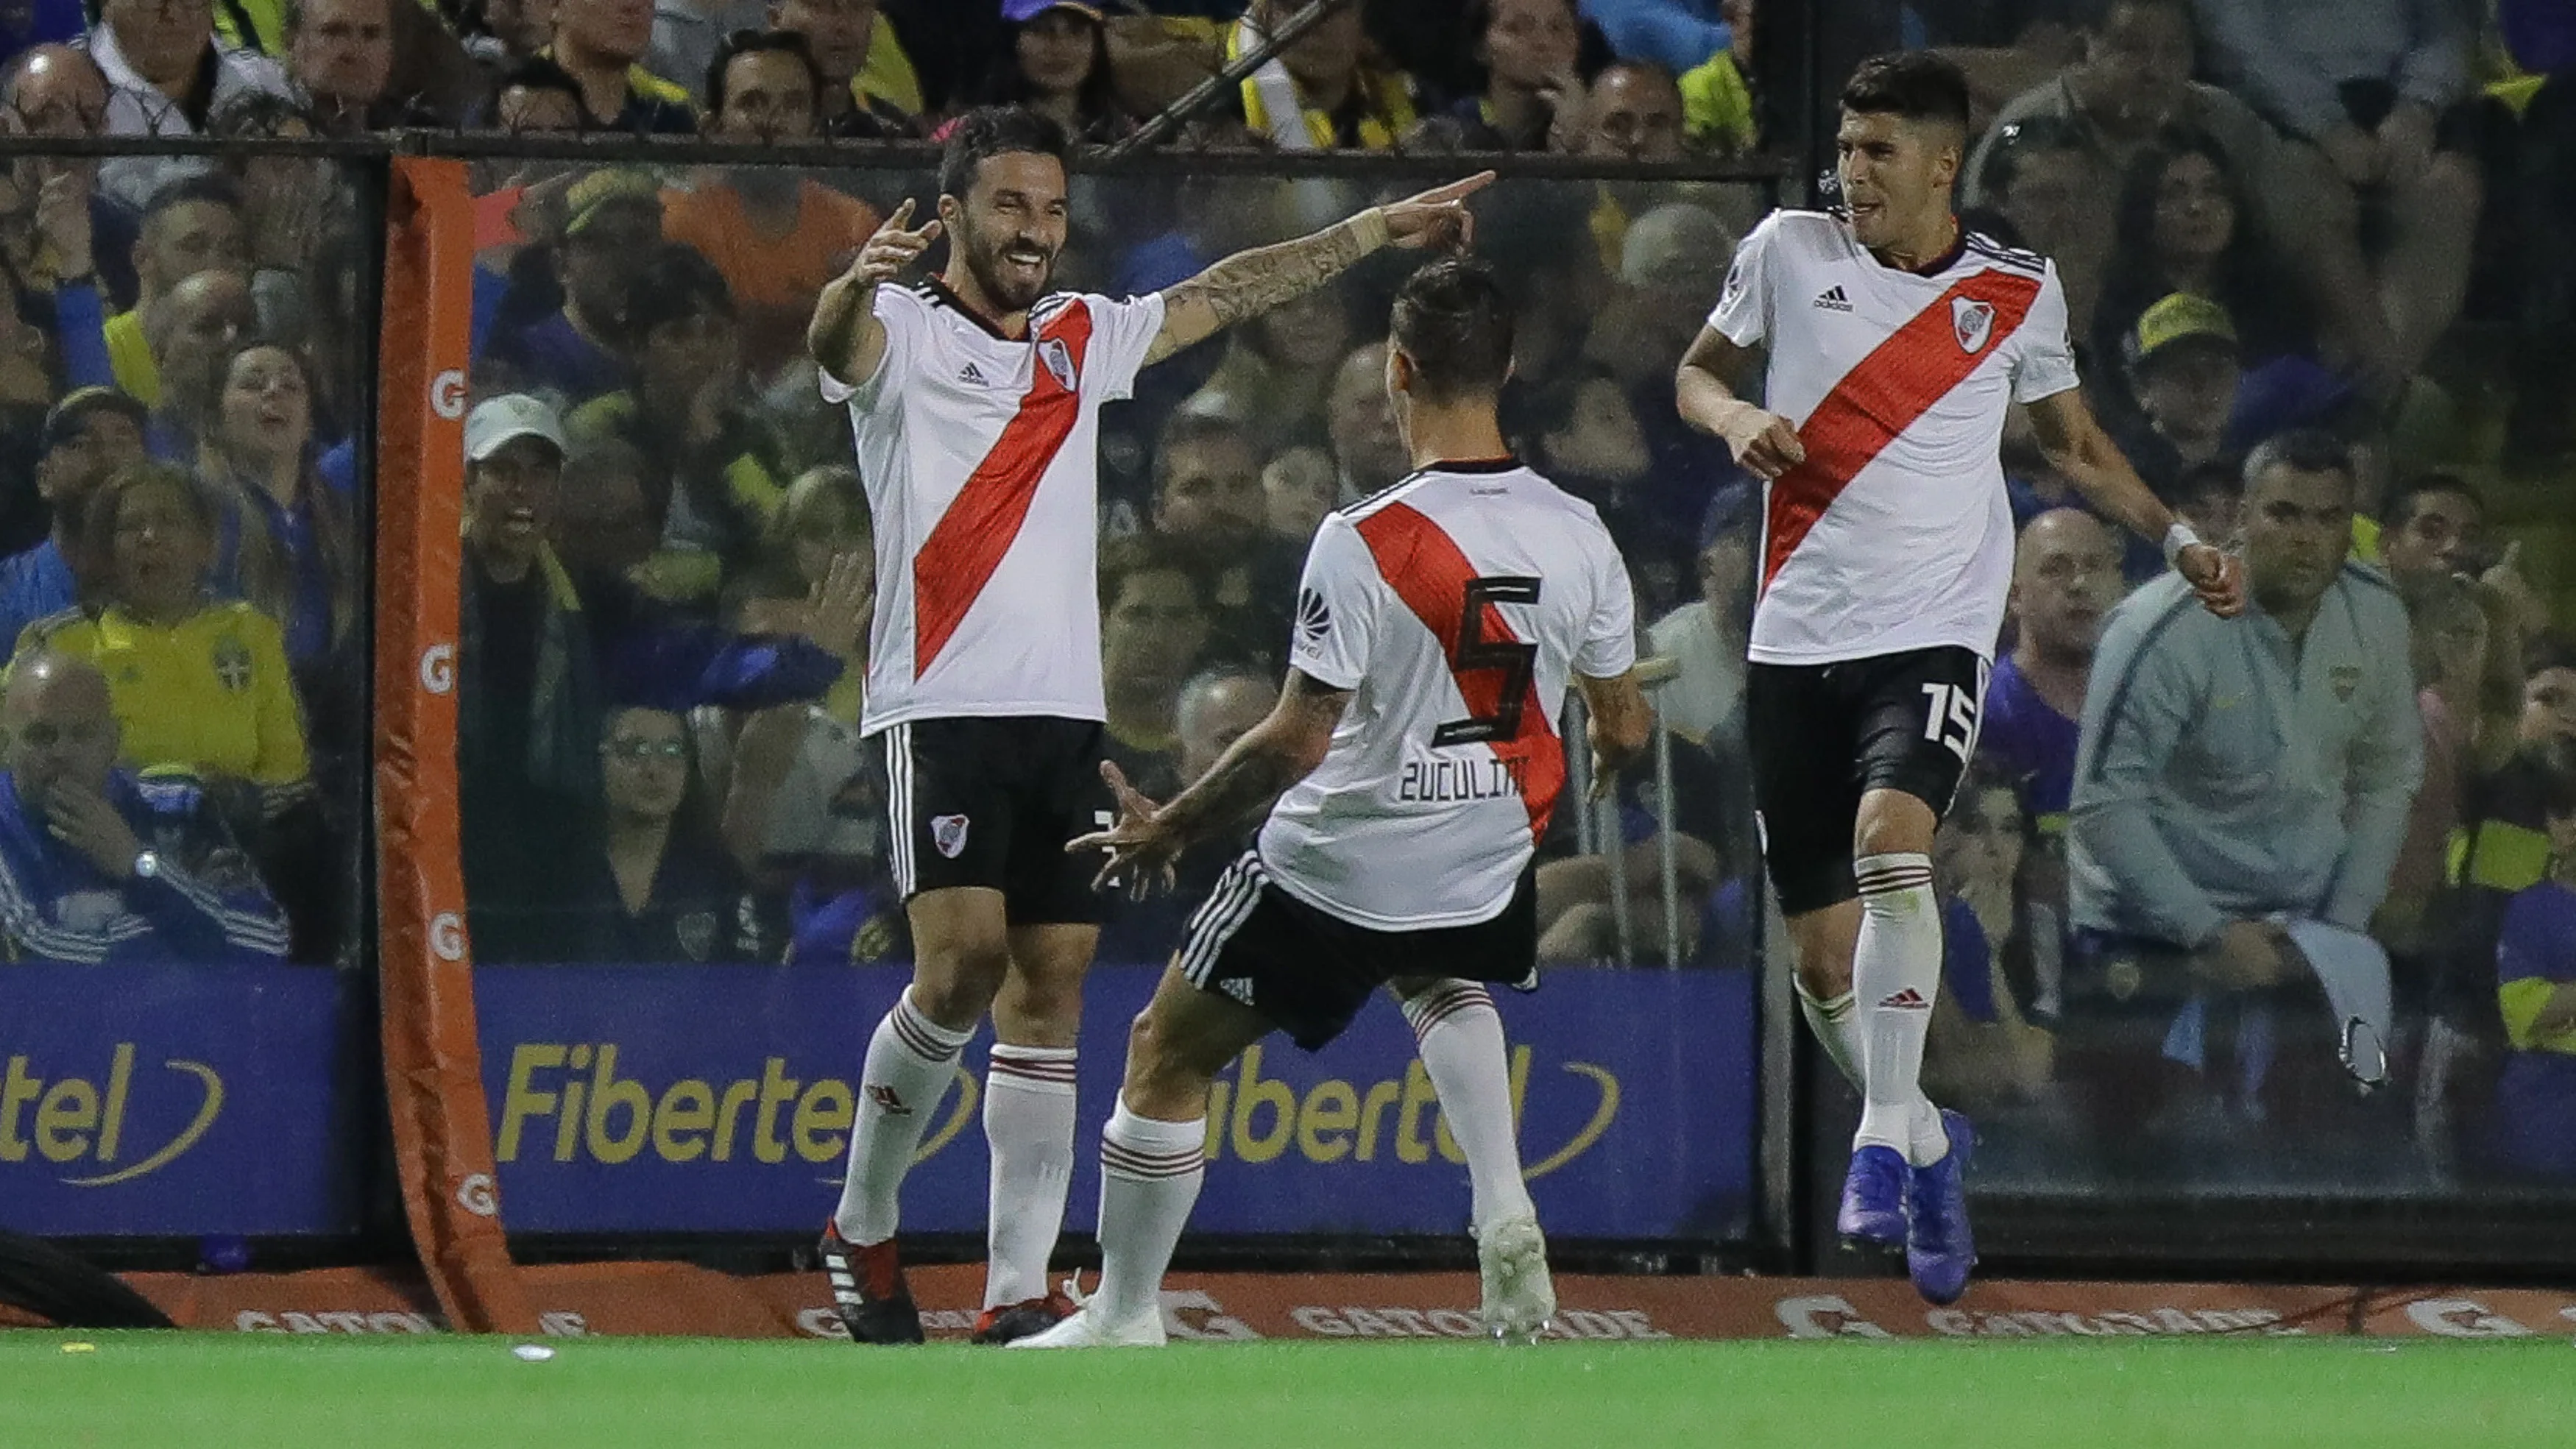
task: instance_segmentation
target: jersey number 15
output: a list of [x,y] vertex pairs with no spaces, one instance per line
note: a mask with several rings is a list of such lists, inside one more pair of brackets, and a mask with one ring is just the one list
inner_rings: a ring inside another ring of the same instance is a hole
[[1465,689],[1468,675],[1491,671],[1501,675],[1491,710],[1438,725],[1431,738],[1433,748],[1518,739],[1537,654],[1537,646],[1508,639],[1487,640],[1483,631],[1488,604],[1537,604],[1542,580],[1531,576],[1490,576],[1471,579],[1465,587],[1462,616],[1449,664],[1474,709],[1475,694]]

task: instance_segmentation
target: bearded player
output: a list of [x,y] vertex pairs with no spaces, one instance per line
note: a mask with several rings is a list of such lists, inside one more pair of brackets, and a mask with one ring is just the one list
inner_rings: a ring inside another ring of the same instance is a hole
[[[1048,290],[1067,232],[1067,141],[1056,123],[1024,110],[991,108],[964,116],[946,144],[936,218],[913,230],[907,201],[818,299],[807,337],[828,402],[847,403],[874,524],[879,580],[862,730],[884,740],[890,788],[891,860],[917,948],[912,984],[875,1030],[866,1055],[842,1197],[821,1244],[837,1310],[858,1343],[913,1343],[924,1337],[896,1252],[898,1191],[962,1048],[988,1011],[995,1026],[983,1104],[991,1160],[988,1279],[977,1339],[1000,1343],[1045,1328],[1071,1309],[1044,1285],[1073,1161],[1075,1037],[1101,910],[1088,869],[1062,854],[1065,840],[1109,822],[1096,577],[1097,409],[1129,395],[1141,368],[1321,285],[1378,248],[1452,242],[1469,227],[1463,202],[1490,174],[1374,209],[1302,239],[1239,254],[1160,294],[1125,301]],[[916,288],[890,284],[944,232],[951,244],[945,269]]]
[[[1861,1089],[1864,1106],[1836,1223],[1848,1241],[1904,1250],[1911,1278],[1926,1300],[1947,1305],[1963,1294],[1975,1257],[1963,1193],[1970,1124],[1928,1102],[1918,1078],[1943,952],[1929,859],[1936,827],[1972,754],[2013,563],[2014,535],[1998,454],[2008,409],[2025,405],[2047,458],[2098,513],[2154,541],[2214,614],[2242,610],[2241,570],[2161,505],[2099,428],[2081,399],[2060,278],[2047,259],[1962,230],[1949,204],[1970,128],[1967,82],[1952,62],[1920,51],[1866,60],[1844,88],[1837,146],[1843,210],[1775,212],[1740,245],[1714,314],[1678,368],[1678,404],[1685,421],[1725,440],[1739,465],[1766,481],[1765,548],[1749,651],[1747,724],[1766,865],[1790,929],[1803,1012],[1831,1058]],[[1735,391],[1757,344],[1768,351],[1760,404]]]

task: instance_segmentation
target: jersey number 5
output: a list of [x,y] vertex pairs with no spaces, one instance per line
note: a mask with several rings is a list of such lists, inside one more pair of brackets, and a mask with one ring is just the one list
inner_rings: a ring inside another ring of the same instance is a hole
[[[1504,741],[1518,738],[1537,653],[1536,645],[1509,640],[1488,640],[1483,636],[1487,605],[1507,603],[1534,604],[1540,599],[1541,579],[1527,576],[1490,576],[1471,579],[1464,590],[1463,612],[1449,666],[1464,688],[1466,675],[1484,671],[1500,672],[1491,710],[1439,725],[1431,736],[1432,747]],[[1473,709],[1474,693],[1468,694]]]

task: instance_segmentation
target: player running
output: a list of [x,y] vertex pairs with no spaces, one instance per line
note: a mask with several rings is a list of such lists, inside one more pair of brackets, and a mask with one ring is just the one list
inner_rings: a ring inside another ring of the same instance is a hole
[[[1096,579],[1097,409],[1129,395],[1140,368],[1321,285],[1376,249],[1462,240],[1471,223],[1462,203],[1490,174],[1367,211],[1309,237],[1237,255],[1158,295],[1123,301],[1047,290],[1067,233],[1066,139],[1056,123],[1020,109],[972,111],[953,132],[942,160],[938,218],[912,230],[907,200],[818,299],[807,337],[828,401],[848,404],[877,539],[879,581],[862,730],[884,738],[890,787],[891,859],[917,948],[914,979],[868,1045],[842,1197],[821,1246],[841,1319],[859,1343],[919,1343],[924,1336],[895,1251],[899,1188],[962,1048],[988,1010],[996,1023],[983,1104],[991,1160],[988,1281],[976,1339],[996,1343],[1054,1323],[1071,1305],[1044,1287],[1073,1160],[1075,1045],[1082,986],[1101,919],[1087,870],[1061,852],[1067,837],[1111,822],[1112,799],[1099,774],[1105,738]],[[915,289],[888,285],[944,232],[951,242],[945,270]]]
[[[1415,1016],[1429,1003],[1484,997],[1476,981],[1528,981],[1537,969],[1533,855],[1566,774],[1554,723],[1570,686],[1589,704],[1596,779],[1606,781],[1648,741],[1652,715],[1632,677],[1634,608],[1625,568],[1595,512],[1510,458],[1495,413],[1513,349],[1511,309],[1489,271],[1474,261],[1448,259],[1417,271],[1395,299],[1386,382],[1415,474],[1324,521],[1306,559],[1286,683],[1278,707],[1168,806],[1143,799],[1109,766],[1121,811],[1115,828],[1074,841],[1069,850],[1109,852],[1102,873],[1164,877],[1181,851],[1268,812],[1254,848],[1235,861],[1191,920],[1184,944],[1131,1033],[1121,1098],[1102,1136],[1100,1289],[1071,1318],[1015,1346],[1033,1348],[1163,1344],[1159,1287],[1204,1176],[1205,1115],[1215,1074],[1274,1028],[1311,1052],[1338,1036],[1378,985],[1393,983]],[[1512,1167],[1508,1182],[1472,1182],[1487,1328],[1503,1337],[1532,1337],[1554,1311],[1541,1236],[1519,1174],[1499,1025],[1473,1061],[1440,1061],[1424,1046],[1452,1131]]]
[[[1777,211],[1740,245],[1715,312],[1677,370],[1679,412],[1767,482],[1761,582],[1748,651],[1747,724],[1766,864],[1793,939],[1802,1009],[1831,1059],[1862,1088],[1864,1107],[1837,1218],[1846,1239],[1903,1249],[1918,1292],[1939,1305],[1959,1298],[1975,1258],[1962,1185],[1972,1135],[1965,1117],[1933,1107],[1917,1080],[1943,953],[1929,860],[1936,827],[1974,750],[1984,688],[2003,617],[2015,540],[1998,454],[2009,406],[2026,405],[2047,459],[2104,516],[2157,541],[2213,614],[2242,610],[2241,570],[2159,503],[2098,427],[2080,397],[2060,279],[2046,259],[1961,230],[1949,203],[1970,126],[1967,84],[1953,63],[1924,52],[1866,60],[1845,86],[1837,141],[1843,212]],[[1731,390],[1757,343],[1769,349],[1761,406]]]

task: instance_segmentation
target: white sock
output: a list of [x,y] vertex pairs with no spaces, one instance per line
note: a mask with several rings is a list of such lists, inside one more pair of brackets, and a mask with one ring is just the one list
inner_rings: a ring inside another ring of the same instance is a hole
[[843,1238],[859,1247],[886,1241],[897,1233],[899,1188],[952,1076],[954,1060],[973,1032],[954,1032],[930,1020],[913,1005],[909,987],[874,1031],[866,1056],[852,1127],[850,1153],[841,1200],[833,1218]]
[[1122,1096],[1103,1133],[1101,1198],[1098,1233],[1103,1260],[1102,1277],[1094,1301],[1110,1322],[1121,1322],[1145,1313],[1160,1314],[1160,1286],[1204,1179],[1205,1118],[1169,1123],[1132,1114]]
[[1888,853],[1862,857],[1854,862],[1863,914],[1854,961],[1854,983],[1860,1009],[1864,1107],[1854,1146],[1881,1145],[1901,1150],[1916,1167],[1937,1161],[1948,1148],[1937,1112],[1919,1088],[1921,1062],[1942,966],[1942,930],[1932,890],[1930,858],[1922,853]]
[[1834,1066],[1856,1088],[1862,1085],[1861,1054],[1855,1008],[1856,992],[1848,990],[1831,1000],[1820,1000],[1810,994],[1802,980],[1795,987],[1801,1011],[1813,1034]]
[[1483,986],[1451,979],[1403,1003],[1403,1011],[1415,1032],[1420,1056],[1433,1083],[1452,1134],[1466,1156],[1471,1182],[1472,1219],[1479,1228],[1505,1218],[1535,1214],[1523,1178],[1512,1111],[1507,1050],[1498,1012]]
[[1046,1296],[1048,1263],[1061,1226],[1074,1156],[1077,1052],[1073,1049],[995,1044],[989,1052],[982,1120],[990,1151],[987,1285],[984,1307],[1004,1306]]

